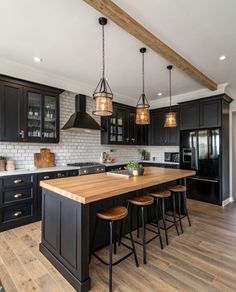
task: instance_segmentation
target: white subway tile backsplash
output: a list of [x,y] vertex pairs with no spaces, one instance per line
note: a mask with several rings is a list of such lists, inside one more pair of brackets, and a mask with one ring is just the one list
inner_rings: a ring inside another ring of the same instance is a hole
[[[71,162],[99,161],[100,154],[103,150],[109,153],[118,161],[127,161],[131,159],[137,160],[141,159],[137,149],[144,148],[151,152],[150,158],[156,157],[156,161],[164,162],[164,151],[178,151],[178,147],[167,147],[147,146],[149,147],[141,146],[118,146],[100,145],[100,131],[97,131],[91,134],[85,133],[77,133],[65,131],[61,131],[60,136],[60,144],[11,143],[7,142],[0,142],[0,155],[16,161],[16,168],[33,168],[33,154],[39,151],[40,148],[44,148],[46,147],[56,154],[56,163],[59,165]],[[71,92],[65,92],[60,95],[60,126],[62,127],[75,110],[75,94]],[[87,100],[87,112],[91,114],[92,106],[92,98],[88,97]],[[100,117],[93,117],[99,122],[100,122]],[[110,149],[115,149],[116,151],[110,153]]]

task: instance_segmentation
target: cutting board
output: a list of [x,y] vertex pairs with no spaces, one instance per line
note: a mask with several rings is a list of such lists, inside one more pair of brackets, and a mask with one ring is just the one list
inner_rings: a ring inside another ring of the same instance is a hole
[[41,148],[40,151],[40,153],[35,153],[34,156],[34,166],[37,168],[41,168],[54,167],[56,165],[55,162],[55,154],[50,152],[50,149],[45,148]]
[[129,174],[127,170],[119,170],[115,171],[111,171],[106,173],[108,175],[120,177],[127,178],[131,177],[132,175]]

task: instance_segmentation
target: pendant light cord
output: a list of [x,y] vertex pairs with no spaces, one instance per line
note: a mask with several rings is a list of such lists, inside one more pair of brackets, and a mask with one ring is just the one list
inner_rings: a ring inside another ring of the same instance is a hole
[[142,53],[142,92],[144,95],[145,91],[145,79],[144,64],[144,53]]
[[170,112],[171,110],[171,105],[172,93],[171,82],[172,84],[171,79],[171,68],[169,71],[169,86],[170,100]]
[[104,29],[104,25],[102,25],[102,56],[103,60],[102,67],[102,75],[104,79],[105,77],[105,36]]

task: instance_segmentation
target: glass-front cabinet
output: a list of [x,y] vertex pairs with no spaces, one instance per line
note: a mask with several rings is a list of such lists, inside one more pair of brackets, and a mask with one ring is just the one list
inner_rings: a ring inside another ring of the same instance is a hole
[[44,134],[43,132],[44,138],[54,139],[57,138],[57,114],[57,104],[56,97],[54,96],[50,96],[46,95],[44,98],[44,119],[43,123],[44,127]]
[[108,132],[109,132],[109,141],[112,145],[112,143],[116,144],[123,143],[124,141],[124,122],[125,124],[124,117],[124,110],[114,109],[113,114],[109,119],[109,128],[110,128]]
[[41,121],[42,113],[42,95],[37,93],[31,92],[29,90],[27,98],[27,134],[26,132],[27,137],[32,138],[41,138],[42,136],[42,125]]
[[58,101],[58,96],[47,92],[43,92],[38,90],[28,88],[25,90],[26,112],[26,124],[24,136],[24,141],[37,142],[57,142],[59,138],[59,118],[58,114],[59,110]]

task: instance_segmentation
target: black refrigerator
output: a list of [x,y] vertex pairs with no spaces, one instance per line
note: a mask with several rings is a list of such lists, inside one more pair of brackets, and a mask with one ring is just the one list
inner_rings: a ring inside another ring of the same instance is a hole
[[180,131],[180,169],[191,169],[196,170],[196,175],[187,179],[187,189],[188,187],[187,196],[189,198],[220,205],[222,204],[222,200],[221,159],[221,144],[222,139],[221,134],[221,129],[208,129],[200,130]]

